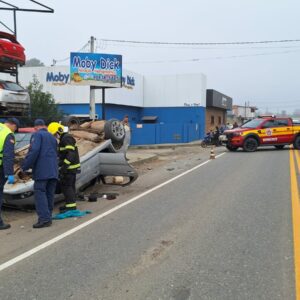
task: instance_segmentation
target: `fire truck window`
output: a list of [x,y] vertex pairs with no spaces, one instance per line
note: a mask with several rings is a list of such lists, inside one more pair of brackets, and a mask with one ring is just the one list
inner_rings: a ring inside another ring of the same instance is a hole
[[264,122],[263,128],[269,128],[277,126],[274,124],[274,120],[271,120],[267,121],[265,124]]
[[287,119],[283,119],[281,120],[277,120],[277,126],[284,127],[289,126],[288,121]]

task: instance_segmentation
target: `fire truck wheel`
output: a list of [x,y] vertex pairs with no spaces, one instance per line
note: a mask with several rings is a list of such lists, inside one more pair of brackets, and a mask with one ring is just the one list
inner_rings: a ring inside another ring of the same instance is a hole
[[226,145],[226,148],[230,151],[235,151],[239,148],[237,147],[235,147],[230,145]]
[[258,146],[258,142],[255,138],[251,137],[247,138],[244,142],[243,146],[243,150],[247,152],[252,152],[256,151]]
[[294,148],[298,150],[300,150],[300,135],[298,135],[295,139],[294,144]]

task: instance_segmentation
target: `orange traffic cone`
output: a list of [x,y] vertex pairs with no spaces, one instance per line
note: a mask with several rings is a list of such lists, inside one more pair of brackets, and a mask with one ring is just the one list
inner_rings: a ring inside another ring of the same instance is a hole
[[210,159],[215,159],[214,147],[212,145],[210,153]]

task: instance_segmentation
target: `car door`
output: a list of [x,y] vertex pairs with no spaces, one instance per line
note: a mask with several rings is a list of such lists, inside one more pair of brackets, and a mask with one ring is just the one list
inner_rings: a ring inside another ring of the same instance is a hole
[[277,129],[277,125],[276,120],[272,119],[270,120],[266,120],[262,125],[262,127],[260,131],[260,143],[263,145],[269,145],[276,144],[280,143],[278,141],[279,138]]
[[278,139],[279,143],[284,144],[289,144],[293,142],[293,130],[292,123],[289,119],[285,118],[281,118],[283,119],[278,119],[276,120],[277,124],[277,126],[276,130],[278,134]]

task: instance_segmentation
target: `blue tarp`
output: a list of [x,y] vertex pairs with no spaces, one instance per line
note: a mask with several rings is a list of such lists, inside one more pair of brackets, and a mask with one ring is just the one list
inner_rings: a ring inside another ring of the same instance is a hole
[[90,214],[93,212],[88,210],[85,211],[75,210],[71,210],[69,211],[65,211],[67,212],[57,214],[52,217],[52,219],[57,220],[65,219],[67,218],[78,217],[82,217],[88,214]]

